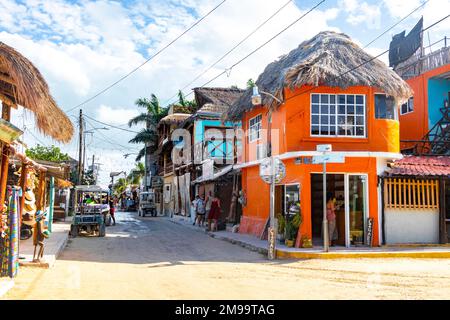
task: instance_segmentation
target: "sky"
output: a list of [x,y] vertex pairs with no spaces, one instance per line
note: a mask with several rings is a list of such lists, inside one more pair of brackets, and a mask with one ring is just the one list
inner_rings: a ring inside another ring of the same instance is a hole
[[[61,109],[67,112],[76,127],[79,108],[73,109],[147,60],[221,2],[223,0],[126,0],[122,1],[102,0],[95,1],[79,0],[0,0],[0,40],[16,49],[35,64],[48,82],[51,92]],[[84,113],[97,120],[125,128],[128,120],[143,111],[134,105],[135,99],[156,94],[164,106],[174,101],[172,97],[287,2],[287,0],[226,0],[221,6],[167,49],[119,84],[82,106]],[[191,88],[201,85],[227,69],[227,73],[213,81],[208,86],[245,86],[248,79],[256,79],[268,64],[321,31],[330,30],[347,33],[357,44],[363,47],[399,21],[426,0],[372,0],[368,1],[346,0],[327,0],[304,18],[242,63],[229,71],[229,67],[265,42],[317,4],[319,0],[293,0],[271,20],[222,61],[183,91],[188,95]],[[142,146],[128,143],[134,133],[111,128],[107,130],[98,129],[87,135],[87,158],[101,164],[100,185],[108,186],[110,171],[128,171],[134,167],[135,154]],[[450,0],[429,0],[422,8],[366,48],[373,56],[386,50],[393,35],[412,28],[423,15],[425,28],[450,13]],[[25,131],[23,138],[28,147],[40,144],[57,146],[77,160],[78,140],[76,134],[69,144],[63,145],[39,133],[35,128],[33,115],[20,108],[12,114],[12,123]],[[424,34],[425,45],[450,36],[450,18],[434,27]],[[88,118],[87,129],[105,127]],[[387,64],[387,54],[379,58]],[[430,49],[439,49],[439,44]],[[123,154],[132,154],[126,159]],[[133,127],[137,132],[141,127]]]

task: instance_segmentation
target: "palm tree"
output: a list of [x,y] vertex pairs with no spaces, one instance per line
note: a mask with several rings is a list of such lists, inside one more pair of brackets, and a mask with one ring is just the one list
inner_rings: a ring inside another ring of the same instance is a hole
[[163,108],[161,107],[158,99],[155,94],[151,94],[151,99],[145,98],[140,98],[136,100],[135,105],[146,109],[146,111],[131,119],[130,119],[128,123],[129,127],[140,124],[140,123],[144,123],[146,127],[139,132],[134,138],[129,141],[130,143],[141,144],[141,143],[145,144],[144,148],[139,151],[136,161],[139,161],[145,154],[145,146],[154,149],[157,144],[158,135],[157,134],[157,125],[160,120],[168,114],[168,108]]
[[126,189],[128,185],[127,179],[125,178],[119,178],[115,184],[114,183],[113,189],[117,196],[123,193]]
[[177,107],[178,112],[183,113],[193,113],[196,111],[197,107],[195,100],[187,100],[181,90],[179,90],[178,95],[178,102],[174,103],[173,105]]
[[130,183],[135,185],[139,185],[142,179],[145,175],[145,168],[144,163],[140,162],[138,162],[135,167],[130,173],[127,178],[130,182]]

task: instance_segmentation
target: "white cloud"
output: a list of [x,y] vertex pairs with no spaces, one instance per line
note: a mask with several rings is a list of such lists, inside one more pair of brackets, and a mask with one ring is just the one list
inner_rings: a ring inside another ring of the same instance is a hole
[[127,122],[127,120],[138,115],[139,111],[135,109],[123,108],[113,108],[109,106],[104,105],[100,105],[100,106],[97,110],[97,119],[103,122],[113,124],[123,124]]
[[[152,1],[140,0],[129,3],[105,0],[76,2],[59,0],[24,0],[22,6],[11,0],[1,0],[0,5],[0,40],[14,47],[36,64],[48,82],[51,90],[61,108],[67,110],[106,87],[143,62],[181,33],[215,6],[219,1],[201,0]],[[134,105],[135,99],[155,93],[164,101],[220,57],[258,25],[284,4],[286,0],[261,1],[257,0],[230,0],[165,51],[118,85],[82,107],[85,113],[103,122],[123,124],[140,111]],[[340,9],[321,6],[258,52],[233,69],[229,77],[223,76],[210,84],[210,86],[244,86],[249,77],[256,78],[267,64],[296,47],[304,40],[324,30],[339,30],[328,23],[336,17]],[[292,2],[272,20],[235,51],[195,83],[191,87],[201,85],[256,48],[311,8],[301,5],[301,10]],[[102,157],[98,162],[110,164],[113,153],[118,164],[129,166],[134,162],[133,156],[127,159],[127,164],[120,162],[123,154],[140,148],[136,145],[129,145],[129,150],[100,141],[101,135],[95,135],[89,149]],[[134,134],[112,129],[106,133],[109,140],[125,146]],[[70,145],[60,147],[76,159],[77,141],[75,136]],[[78,110],[72,110],[71,115],[76,117]],[[50,144],[55,142],[39,136]],[[28,134],[29,142],[35,141]],[[105,177],[110,168],[105,168]]]
[[346,21],[350,24],[355,26],[360,24],[364,22],[369,29],[379,29],[381,25],[381,13],[380,6],[376,4],[372,5],[365,2],[358,1],[354,0],[341,0],[340,3],[341,8],[347,12],[348,14]]

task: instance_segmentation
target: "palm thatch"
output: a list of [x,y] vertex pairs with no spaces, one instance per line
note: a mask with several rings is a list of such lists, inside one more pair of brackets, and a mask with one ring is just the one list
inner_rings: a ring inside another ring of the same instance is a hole
[[191,114],[183,113],[172,113],[174,114],[170,114],[161,119],[158,125],[158,127],[164,124],[169,125],[177,125],[181,123],[185,120],[191,116]]
[[[375,59],[352,41],[348,35],[329,31],[320,33],[311,39],[303,42],[298,47],[267,66],[256,82],[259,89],[272,94],[283,102],[284,88],[295,89],[306,85],[338,87],[343,89],[353,86],[367,86],[374,87],[393,97],[399,102],[407,100],[412,94],[412,90],[406,82],[379,60]],[[226,116],[229,120],[237,120],[245,112],[252,108],[251,98],[253,89],[249,88],[231,107]],[[275,108],[280,104],[268,95],[262,95],[263,105]]]
[[73,135],[74,129],[70,120],[58,106],[50,94],[48,85],[39,71],[30,61],[17,51],[4,43],[0,42],[0,100],[13,107],[20,105],[34,113],[38,129],[44,134],[50,136],[56,140],[62,142],[69,142]]

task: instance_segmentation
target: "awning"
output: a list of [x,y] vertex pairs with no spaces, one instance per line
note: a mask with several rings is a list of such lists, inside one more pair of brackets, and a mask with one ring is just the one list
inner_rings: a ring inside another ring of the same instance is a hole
[[222,176],[228,173],[233,169],[233,165],[229,165],[220,169],[215,173],[214,173],[212,177],[209,177],[203,178],[203,175],[190,183],[192,184],[200,183],[208,181],[213,181]]

